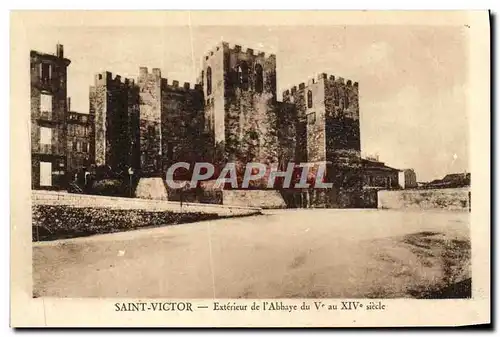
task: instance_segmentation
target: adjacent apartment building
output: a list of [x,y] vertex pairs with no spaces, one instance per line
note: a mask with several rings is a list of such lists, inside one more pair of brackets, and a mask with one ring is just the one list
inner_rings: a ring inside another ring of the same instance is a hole
[[68,110],[66,121],[67,125],[66,129],[67,149],[67,172],[74,173],[80,169],[87,168],[87,169],[95,162],[95,156],[94,115],[92,114],[82,113],[71,111],[70,97],[68,100],[67,106]]
[[70,64],[70,60],[64,57],[63,45],[57,44],[55,54],[48,54],[35,51],[30,52],[31,101],[31,136],[32,168],[32,189],[60,189],[64,187],[67,167],[67,149],[66,134],[67,112],[67,68]]

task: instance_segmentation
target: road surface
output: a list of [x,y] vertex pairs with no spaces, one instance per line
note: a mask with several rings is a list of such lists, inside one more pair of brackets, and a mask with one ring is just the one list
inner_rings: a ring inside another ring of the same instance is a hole
[[407,212],[379,210],[361,210],[301,209],[269,211],[264,215],[241,218],[225,219],[50,242],[33,243],[33,264],[34,296],[79,297],[199,298],[319,298],[375,298],[419,297],[424,293],[470,278],[469,212]]

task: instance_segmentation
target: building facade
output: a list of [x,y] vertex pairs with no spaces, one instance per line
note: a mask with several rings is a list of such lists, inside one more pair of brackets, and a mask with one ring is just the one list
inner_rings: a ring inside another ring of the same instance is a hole
[[74,112],[70,110],[70,98],[68,98],[67,131],[66,130],[67,144],[67,172],[70,174],[75,174],[79,169],[88,168],[95,162],[94,153],[95,155],[94,120],[94,115],[92,114]]
[[400,170],[388,166],[384,163],[377,160],[364,158],[362,160],[363,170],[362,168],[363,176],[363,188],[390,189],[396,189],[401,188],[399,178],[400,174]]
[[404,169],[399,172],[399,179],[398,177],[400,187],[404,189],[413,188],[418,188],[416,174],[414,170],[412,169]]
[[67,153],[66,131],[67,103],[67,69],[71,61],[64,57],[64,47],[58,43],[55,54],[48,54],[35,51],[30,52],[31,103],[31,133],[32,189],[63,189],[65,184]]

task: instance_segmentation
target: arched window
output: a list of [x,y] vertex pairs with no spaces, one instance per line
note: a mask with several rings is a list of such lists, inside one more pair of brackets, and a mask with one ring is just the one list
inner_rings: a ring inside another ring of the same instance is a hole
[[207,82],[207,95],[211,95],[212,91],[212,74],[211,67],[208,67],[206,72]]
[[248,66],[246,62],[244,61],[242,62],[241,62],[238,68],[239,81],[240,87],[244,90],[248,90]]
[[312,96],[312,92],[310,89],[307,94],[307,104],[308,108],[312,108],[313,104]]
[[263,69],[261,65],[259,64],[258,63],[255,67],[255,91],[259,93],[261,93],[263,90]]

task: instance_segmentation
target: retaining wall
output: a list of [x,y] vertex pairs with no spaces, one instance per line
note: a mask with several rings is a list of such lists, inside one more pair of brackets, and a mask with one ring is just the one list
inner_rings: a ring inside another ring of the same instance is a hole
[[223,204],[229,206],[229,205],[253,207],[269,209],[274,209],[285,208],[287,207],[284,199],[278,190],[222,190],[222,196]]
[[470,188],[464,188],[435,189],[413,190],[400,190],[390,191],[386,190],[378,191],[378,209],[402,209],[406,208],[415,209],[435,209],[458,210],[470,210]]
[[182,213],[187,212],[196,212],[208,214],[216,214],[220,216],[235,216],[261,214],[261,209],[257,207],[248,207],[237,205],[224,205],[191,203],[184,203],[168,201],[132,198],[111,197],[48,191],[32,191],[32,203],[35,205],[66,205],[76,207],[87,207],[106,208],[126,210],[169,211]]

